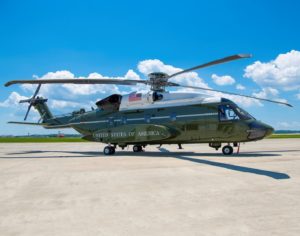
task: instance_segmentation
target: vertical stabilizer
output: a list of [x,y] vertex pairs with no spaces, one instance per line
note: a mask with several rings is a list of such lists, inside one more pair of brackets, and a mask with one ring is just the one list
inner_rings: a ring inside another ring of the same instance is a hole
[[34,108],[38,111],[41,117],[41,118],[43,121],[44,122],[49,119],[53,118],[53,116],[49,109],[48,105],[46,103],[47,100],[46,100],[41,97],[40,98],[40,102],[35,102],[37,103],[33,104]]

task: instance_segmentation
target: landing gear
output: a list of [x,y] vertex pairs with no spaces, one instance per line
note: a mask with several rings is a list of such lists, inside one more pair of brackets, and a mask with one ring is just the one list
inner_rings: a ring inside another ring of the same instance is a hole
[[103,151],[104,155],[113,155],[115,152],[115,147],[111,146],[106,146]]
[[226,155],[231,155],[233,152],[233,147],[229,145],[227,145],[223,147],[222,150],[223,154]]
[[217,150],[221,147],[221,143],[209,143],[209,147],[215,148],[215,150]]
[[141,145],[134,145],[133,148],[133,152],[142,152],[143,150]]

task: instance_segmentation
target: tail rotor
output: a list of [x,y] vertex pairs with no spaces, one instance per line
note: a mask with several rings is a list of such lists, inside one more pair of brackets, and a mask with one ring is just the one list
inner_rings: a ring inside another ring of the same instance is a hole
[[19,103],[29,103],[29,105],[26,113],[24,118],[24,122],[26,120],[30,111],[32,106],[37,105],[35,104],[46,102],[48,99],[41,98],[37,96],[38,92],[40,91],[41,85],[42,84],[39,84],[35,92],[32,97],[28,99],[20,100]]

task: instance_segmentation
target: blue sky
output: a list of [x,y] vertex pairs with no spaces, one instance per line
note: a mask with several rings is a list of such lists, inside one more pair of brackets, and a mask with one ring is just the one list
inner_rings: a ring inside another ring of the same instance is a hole
[[[238,53],[253,53],[252,58],[204,69],[182,79],[183,83],[195,82],[199,76],[199,83],[212,88],[248,94],[254,94],[273,99],[284,98],[294,105],[293,109],[286,107],[263,103],[263,105],[255,103],[247,104],[243,100],[239,103],[254,116],[278,129],[300,129],[300,30],[299,19],[300,3],[296,1],[208,1],[141,1],[32,1],[0,1],[0,79],[2,84],[9,80],[20,79],[31,79],[33,75],[41,76],[88,76],[92,73],[97,76],[120,77],[145,79],[146,68],[156,68],[164,70],[167,65],[178,68],[188,68],[204,62]],[[115,88],[111,92],[109,87],[86,88],[87,94],[82,92],[76,95],[77,88],[66,88],[50,87],[41,91],[42,95],[47,96],[54,113],[69,112],[82,106],[90,106],[95,101],[117,90],[123,92],[125,88]],[[6,88],[2,85],[0,96],[1,115],[0,119],[1,129],[0,134],[46,133],[44,129],[5,124],[9,120],[22,120],[26,109],[13,100],[22,96],[30,96],[32,88],[15,86]],[[37,114],[33,111],[30,115],[30,120],[37,120]],[[246,88],[241,91],[235,87],[239,84]]]

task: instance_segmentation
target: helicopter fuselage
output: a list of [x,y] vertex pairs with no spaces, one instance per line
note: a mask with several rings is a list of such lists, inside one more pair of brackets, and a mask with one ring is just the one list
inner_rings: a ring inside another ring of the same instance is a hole
[[[88,112],[79,112],[72,115],[72,117],[53,117],[52,119],[58,121],[62,120],[62,125],[67,120],[68,125],[84,135],[84,139],[91,141],[101,142],[124,147],[124,146],[132,144],[146,145],[151,144],[173,144],[196,143],[208,143],[213,147],[217,147],[222,143],[234,143],[254,141],[261,139],[273,132],[273,128],[263,123],[258,121],[230,100],[216,97],[208,97],[204,95],[183,93],[156,93],[151,92],[146,94],[136,93],[122,96],[116,94],[97,102],[98,109]],[[46,120],[48,124],[51,120]]]

